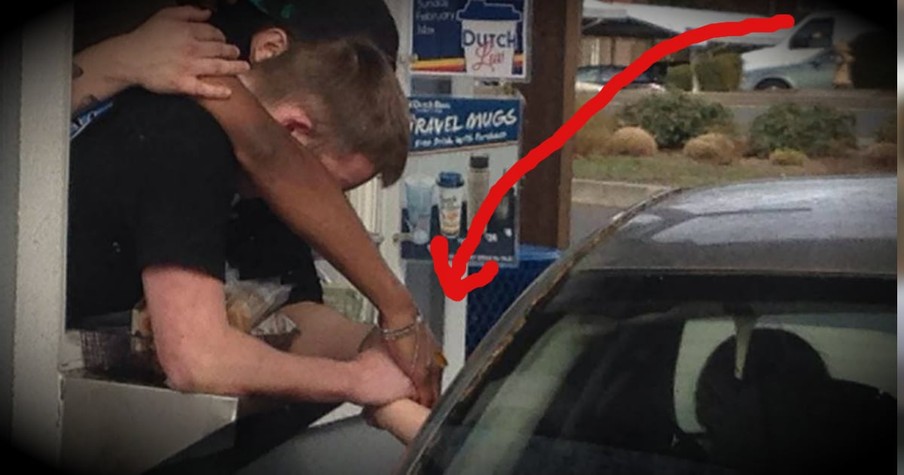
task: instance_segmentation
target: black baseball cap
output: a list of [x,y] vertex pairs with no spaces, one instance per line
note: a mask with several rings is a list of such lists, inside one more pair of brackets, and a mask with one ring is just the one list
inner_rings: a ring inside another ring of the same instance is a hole
[[257,31],[270,26],[277,26],[284,29],[296,39],[303,41],[323,41],[347,37],[361,37],[369,40],[386,55],[391,65],[395,69],[399,46],[399,33],[395,22],[384,0],[239,0],[232,4],[220,2],[210,22],[222,30],[230,42],[242,49],[243,57],[247,57],[251,38]]

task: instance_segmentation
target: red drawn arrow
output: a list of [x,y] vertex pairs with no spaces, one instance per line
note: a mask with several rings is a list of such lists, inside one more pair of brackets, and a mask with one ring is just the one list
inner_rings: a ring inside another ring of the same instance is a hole
[[489,284],[498,273],[498,263],[494,261],[487,262],[477,273],[465,277],[469,261],[476,249],[493,212],[497,208],[504,196],[521,178],[554,152],[560,149],[598,112],[605,107],[618,92],[659,60],[692,45],[720,37],[743,36],[752,33],[764,33],[792,27],[795,21],[791,15],[777,15],[770,18],[747,19],[739,22],[715,23],[685,32],[655,45],[629,66],[610,80],[599,93],[586,103],[551,136],[521,159],[492,186],[477,212],[464,240],[450,265],[448,259],[448,239],[441,236],[434,237],[430,244],[430,250],[434,263],[434,268],[445,294],[455,301],[462,301],[470,291]]

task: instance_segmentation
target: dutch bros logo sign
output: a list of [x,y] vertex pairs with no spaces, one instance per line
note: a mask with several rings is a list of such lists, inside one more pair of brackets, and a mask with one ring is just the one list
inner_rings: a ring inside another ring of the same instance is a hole
[[462,46],[466,48],[476,46],[482,46],[491,45],[501,49],[509,48],[514,49],[517,47],[517,35],[513,32],[505,32],[501,34],[490,32],[476,32],[471,29],[463,30],[462,42]]
[[518,46],[517,26],[523,17],[512,5],[502,4],[489,4],[484,0],[469,0],[465,7],[457,13],[457,19],[462,23],[462,35],[461,44],[464,50],[467,74],[475,76],[502,77],[513,74],[515,52]]

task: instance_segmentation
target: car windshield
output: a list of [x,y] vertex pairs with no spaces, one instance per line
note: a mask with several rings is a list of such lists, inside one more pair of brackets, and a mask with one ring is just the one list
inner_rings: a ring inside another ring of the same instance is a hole
[[813,472],[818,469],[848,469],[852,473],[872,473],[877,463],[889,463],[880,470],[891,472],[896,440],[896,323],[893,278],[707,275],[615,275],[597,270],[570,276],[521,322],[502,350],[491,354],[492,361],[430,437],[413,473],[557,473],[658,474]]

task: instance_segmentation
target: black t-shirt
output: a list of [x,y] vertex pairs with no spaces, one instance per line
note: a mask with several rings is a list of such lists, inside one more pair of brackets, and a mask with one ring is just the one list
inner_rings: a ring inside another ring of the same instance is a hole
[[[320,300],[321,294],[309,249],[302,241],[285,237],[289,231],[262,205],[237,207],[232,214],[238,165],[226,134],[210,114],[188,97],[155,95],[140,89],[130,89],[116,97],[114,106],[73,141],[70,153],[67,324],[78,328],[86,317],[128,311],[142,297],[141,270],[152,265],[174,265],[196,270],[223,280],[227,257],[235,254],[241,278],[277,277],[296,285],[291,301]],[[273,248],[260,247],[258,256],[246,240],[270,242]],[[245,226],[268,222],[266,229],[246,230]],[[283,237],[269,237],[274,232]]]
[[292,285],[289,302],[293,303],[305,301],[323,303],[322,288],[313,262],[311,249],[274,215],[261,199],[246,199],[235,204],[229,223],[227,237],[227,259],[230,266],[239,270],[241,279],[259,279],[280,276],[283,284]]

